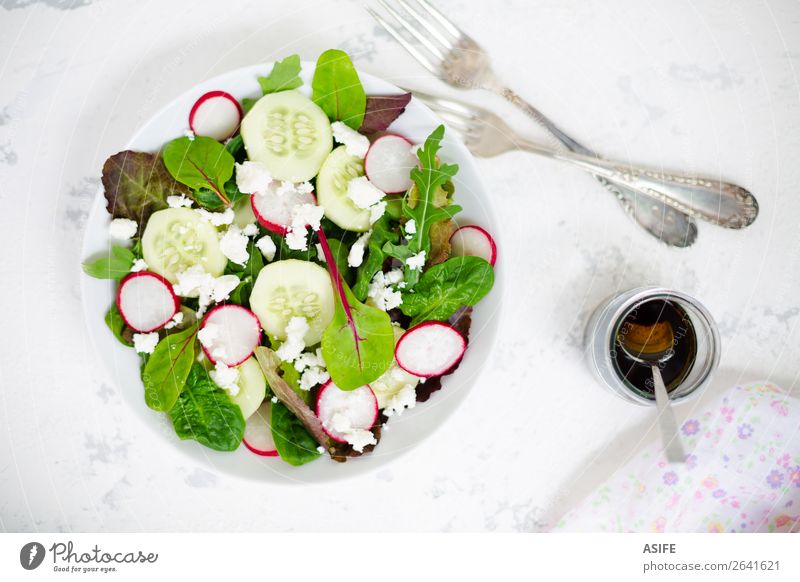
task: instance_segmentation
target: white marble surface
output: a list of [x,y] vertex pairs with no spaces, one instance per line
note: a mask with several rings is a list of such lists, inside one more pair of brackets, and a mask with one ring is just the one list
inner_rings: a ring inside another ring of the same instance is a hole
[[[311,60],[324,48],[341,47],[352,53],[359,67],[399,83],[444,92],[373,23],[358,2],[280,2],[1,0],[0,5],[0,349],[0,529],[7,531],[123,531],[541,530],[652,436],[650,412],[627,404],[599,388],[582,363],[580,340],[586,315],[604,297],[622,288],[643,284],[669,285],[700,297],[718,320],[724,343],[720,370],[709,396],[741,380],[768,379],[787,388],[797,386],[800,355],[800,163],[800,5],[793,1],[531,1],[475,2],[439,0],[439,4],[491,51],[497,68],[515,88],[582,140],[611,156],[719,175],[753,189],[761,204],[761,216],[747,232],[728,232],[702,225],[697,246],[683,251],[668,249],[647,238],[620,211],[617,203],[588,177],[572,169],[517,153],[479,162],[506,227],[501,259],[514,267],[507,291],[502,337],[486,371],[460,411],[439,433],[379,473],[322,487],[273,487],[237,480],[191,464],[135,419],[93,352],[83,326],[79,289],[82,230],[102,165],[157,108],[198,81],[230,69],[296,52]],[[465,96],[490,104],[518,120],[503,104],[480,95]],[[680,409],[686,415],[703,400]]]

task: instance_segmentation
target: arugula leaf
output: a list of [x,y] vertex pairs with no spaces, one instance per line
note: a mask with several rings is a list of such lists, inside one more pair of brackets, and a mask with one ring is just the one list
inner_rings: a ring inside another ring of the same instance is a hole
[[402,312],[412,318],[412,326],[424,321],[433,320],[445,321],[462,307],[475,305],[492,289],[494,281],[494,273],[490,264],[482,258],[469,256],[461,256],[452,258],[427,270],[414,288],[414,293],[405,293],[400,308]]
[[392,362],[394,349],[394,333],[389,315],[379,309],[368,306],[358,301],[340,275],[324,232],[320,230],[318,234],[336,292],[336,305],[333,319],[323,333],[321,344],[322,352],[333,382],[342,390],[352,390],[373,381],[385,372]]
[[271,404],[270,425],[275,446],[282,460],[294,466],[299,466],[317,459],[322,455],[317,449],[319,445],[300,420],[281,402]]
[[126,324],[119,311],[115,302],[108,311],[104,319],[106,324],[119,342],[128,347],[133,347],[133,343],[124,335]]
[[109,157],[103,165],[102,174],[102,182],[107,203],[107,211],[115,218],[125,218],[136,220],[139,226],[139,235],[143,232],[147,220],[152,212],[166,208],[166,197],[170,195],[189,195],[189,189],[175,180],[167,170],[160,155],[126,150]]
[[[426,258],[431,252],[430,229],[434,223],[451,218],[461,210],[460,206],[452,204],[440,207],[441,201],[436,199],[440,189],[458,172],[458,165],[439,163],[437,156],[446,129],[441,124],[429,135],[424,144],[417,152],[421,167],[412,168],[410,175],[415,187],[415,205],[411,205],[408,193],[403,203],[403,213],[409,219],[415,220],[416,232],[405,246],[389,242],[383,246],[385,253],[402,261],[422,251],[426,251]],[[415,285],[419,279],[420,272],[406,267],[404,276],[409,288]]]
[[382,248],[388,243],[397,243],[400,234],[392,229],[392,218],[386,213],[372,226],[372,232],[367,245],[367,256],[358,268],[353,293],[359,301],[364,301],[367,296],[369,285],[376,273],[381,270],[387,255]]
[[362,125],[366,108],[366,95],[354,66],[347,53],[340,50],[331,49],[322,53],[318,59],[312,83],[312,100],[323,109],[331,121],[341,121],[357,131]]
[[135,259],[134,253],[128,248],[117,245],[113,245],[108,253],[104,256],[100,257],[93,261],[81,265],[86,274],[94,278],[103,279],[111,279],[119,281],[129,273]]
[[212,449],[220,451],[232,451],[237,449],[243,438],[245,423],[240,407],[234,403],[225,391],[217,386],[210,378],[207,371],[198,363],[194,363],[188,376],[185,387],[175,405],[169,413],[176,433],[182,440],[193,439]]
[[365,113],[362,124],[358,131],[363,134],[368,135],[378,132],[387,130],[391,123],[399,117],[405,110],[412,97],[411,92],[398,95],[378,96],[367,96],[366,100]]
[[145,388],[145,402],[153,410],[165,412],[170,411],[175,404],[186,383],[190,371],[195,360],[195,336],[198,329],[195,325],[186,330],[168,335],[159,341],[154,351],[150,356],[142,372],[142,378]]
[[176,180],[196,190],[204,189],[212,191],[224,206],[229,206],[231,202],[225,192],[225,184],[233,176],[234,158],[222,144],[212,138],[203,136],[197,136],[192,139],[185,137],[177,138],[166,145],[163,152],[164,165]]
[[259,77],[258,81],[264,95],[280,91],[295,89],[302,86],[303,82],[299,75],[301,68],[300,57],[297,55],[292,55],[280,61],[275,62],[271,71],[267,77]]

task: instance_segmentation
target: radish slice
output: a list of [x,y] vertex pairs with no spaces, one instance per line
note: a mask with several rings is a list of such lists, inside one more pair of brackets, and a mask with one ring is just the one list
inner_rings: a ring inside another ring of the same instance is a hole
[[411,374],[421,377],[431,377],[445,374],[455,366],[462,358],[467,344],[465,338],[448,324],[436,321],[428,321],[409,329],[400,339],[395,348],[395,358],[399,366]]
[[471,225],[462,227],[455,231],[450,239],[450,243],[453,254],[457,256],[476,256],[484,259],[494,267],[497,257],[497,247],[492,237],[481,227]]
[[317,204],[313,192],[299,192],[295,190],[279,194],[276,187],[272,186],[265,192],[259,192],[252,194],[251,199],[252,208],[258,222],[267,229],[279,235],[285,235],[290,227],[292,218],[292,211],[295,206],[302,204]]
[[404,192],[412,186],[410,175],[410,170],[418,165],[418,158],[411,152],[412,144],[406,138],[393,134],[389,134],[380,137],[370,146],[365,159],[365,172],[369,180],[378,188],[388,194]]
[[210,137],[220,141],[224,141],[236,133],[243,116],[241,108],[237,100],[227,92],[216,90],[204,94],[194,104],[189,115],[189,125],[192,131],[197,135]]
[[261,456],[274,457],[278,456],[278,454],[272,434],[270,423],[271,404],[269,400],[265,400],[253,415],[246,420],[243,442],[247,449],[256,454]]
[[204,352],[212,363],[221,362],[228,366],[236,366],[242,363],[250,357],[260,342],[261,328],[258,318],[253,312],[239,305],[232,304],[217,307],[210,311],[205,317],[201,325],[198,335]]
[[316,406],[316,414],[322,423],[324,431],[334,440],[340,442],[348,442],[343,431],[370,430],[378,417],[378,407],[377,400],[371,388],[367,385],[348,391],[341,390],[330,380],[319,390]]
[[170,321],[180,307],[180,302],[173,291],[172,286],[165,278],[155,273],[147,271],[140,271],[128,275],[121,281],[117,295],[117,307],[127,325],[138,332],[148,333],[160,328]]

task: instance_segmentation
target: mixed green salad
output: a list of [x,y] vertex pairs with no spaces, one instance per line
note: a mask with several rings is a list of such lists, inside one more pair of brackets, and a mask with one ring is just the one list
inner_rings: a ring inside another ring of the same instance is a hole
[[113,244],[105,254],[82,265],[89,276],[117,281],[116,300],[104,318],[115,339],[139,353],[145,402],[151,409],[168,415],[178,436],[220,451],[233,451],[243,443],[252,452],[300,466],[325,454],[338,461],[370,451],[378,444],[384,423],[440,389],[442,377],[457,368],[467,346],[471,309],[493,288],[496,247],[489,233],[476,225],[457,227],[454,178],[459,167],[438,158],[445,127],[436,127],[421,145],[388,130],[411,100],[411,95],[367,96],[349,56],[340,50],[327,50],[317,60],[309,98],[299,91],[301,62],[296,54],[274,64],[268,76],[258,78],[263,96],[239,100],[223,90],[204,93],[187,113],[190,127],[156,153],[124,151],[109,157],[102,175]]

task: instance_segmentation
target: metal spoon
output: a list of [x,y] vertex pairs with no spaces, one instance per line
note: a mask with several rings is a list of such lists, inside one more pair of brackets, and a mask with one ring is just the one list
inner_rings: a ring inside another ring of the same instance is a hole
[[642,325],[626,321],[618,337],[618,342],[625,354],[634,362],[650,366],[653,376],[654,390],[662,439],[667,459],[671,462],[680,463],[685,462],[686,456],[679,436],[677,423],[668,393],[664,384],[659,365],[669,360],[674,354],[674,333],[671,325],[667,322],[659,322],[653,325]]

